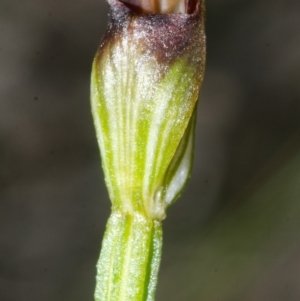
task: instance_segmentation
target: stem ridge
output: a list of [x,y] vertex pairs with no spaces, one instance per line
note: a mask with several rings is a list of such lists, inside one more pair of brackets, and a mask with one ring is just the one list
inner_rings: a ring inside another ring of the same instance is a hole
[[100,256],[97,266],[97,270],[95,298],[96,301],[154,301],[155,290],[160,262],[162,245],[162,227],[160,221],[153,220],[138,213],[130,214],[125,214],[113,211],[108,221]]

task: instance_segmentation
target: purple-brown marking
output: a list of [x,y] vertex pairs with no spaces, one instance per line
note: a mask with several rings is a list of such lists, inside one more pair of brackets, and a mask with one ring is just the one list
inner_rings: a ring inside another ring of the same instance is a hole
[[110,0],[110,15],[108,31],[102,43],[103,48],[108,43],[112,46],[113,40],[127,37],[131,39],[135,38],[136,47],[143,53],[150,53],[156,56],[158,61],[166,64],[170,63],[185,51],[191,48],[200,47],[199,43],[203,40],[203,28],[200,28],[203,22],[203,16],[201,0],[190,0],[188,10],[195,12],[191,14],[184,14],[180,13],[174,14],[138,14],[120,1],[116,0]]

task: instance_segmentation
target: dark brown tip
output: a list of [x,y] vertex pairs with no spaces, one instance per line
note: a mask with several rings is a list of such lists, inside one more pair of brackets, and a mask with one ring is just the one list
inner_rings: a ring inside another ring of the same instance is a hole
[[120,2],[121,2],[126,6],[133,12],[137,14],[142,14],[148,12],[140,5],[140,1],[136,0],[120,0]]
[[194,14],[197,8],[197,5],[199,1],[197,0],[185,0],[185,12],[188,14]]

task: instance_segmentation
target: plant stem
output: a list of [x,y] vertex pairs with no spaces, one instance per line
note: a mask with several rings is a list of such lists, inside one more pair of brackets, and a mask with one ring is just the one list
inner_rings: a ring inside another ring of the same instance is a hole
[[162,227],[160,221],[150,219],[138,213],[126,214],[119,212],[112,212],[108,221],[99,261],[97,265],[97,272],[95,298],[96,301],[153,301],[154,298],[161,255],[162,241]]

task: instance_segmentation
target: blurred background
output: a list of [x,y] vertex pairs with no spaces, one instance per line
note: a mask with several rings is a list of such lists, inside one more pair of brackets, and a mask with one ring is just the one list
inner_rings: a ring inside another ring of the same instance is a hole
[[[167,218],[164,222],[164,248],[156,300],[189,301],[300,301],[300,24],[300,6],[297,0],[260,1],[218,0],[207,0],[207,35],[208,47],[207,66],[198,115],[194,171],[187,188],[180,200],[169,209]],[[95,265],[99,255],[101,242],[110,209],[110,204],[104,182],[89,103],[89,85],[91,65],[93,57],[106,28],[108,7],[104,0],[25,0],[0,0],[0,301],[92,301],[95,283]]]

